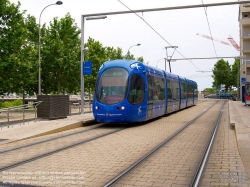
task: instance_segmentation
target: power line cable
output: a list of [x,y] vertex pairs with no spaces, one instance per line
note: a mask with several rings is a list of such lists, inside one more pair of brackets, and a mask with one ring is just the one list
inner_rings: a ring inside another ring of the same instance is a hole
[[[208,26],[210,33],[210,35],[213,39],[212,34],[209,22],[207,14],[207,10],[206,7],[204,7],[204,11],[205,13]],[[215,41],[211,40],[213,45],[214,51],[217,58],[217,53],[215,47],[214,42]],[[200,1],[202,1],[202,5],[204,5],[203,0]]]
[[[171,46],[172,46],[165,38],[152,27],[149,23],[135,12],[122,2],[119,0],[118,0],[120,3],[132,12],[137,16],[145,23],[152,29],[155,33],[167,43]],[[200,69],[196,66],[194,65],[192,61],[191,61],[182,54],[177,50],[176,50],[182,57],[186,59],[190,62],[191,62],[193,66],[195,66],[200,72]]]

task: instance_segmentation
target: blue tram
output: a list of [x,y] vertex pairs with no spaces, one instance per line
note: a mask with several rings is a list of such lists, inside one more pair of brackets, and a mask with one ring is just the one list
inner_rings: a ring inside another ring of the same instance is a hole
[[100,122],[111,122],[124,123],[141,122],[167,114],[191,106],[196,105],[198,98],[198,94],[197,83],[191,80],[164,71],[134,60],[115,60],[106,62],[101,66],[98,75],[93,104],[93,113],[96,120]]

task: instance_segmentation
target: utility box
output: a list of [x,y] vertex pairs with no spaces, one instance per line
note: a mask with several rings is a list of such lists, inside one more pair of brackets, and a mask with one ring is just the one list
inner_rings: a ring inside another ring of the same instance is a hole
[[46,119],[50,119],[67,118],[65,117],[69,116],[69,95],[38,95],[37,97],[37,101],[43,101],[38,105],[37,110],[37,117],[40,118]]

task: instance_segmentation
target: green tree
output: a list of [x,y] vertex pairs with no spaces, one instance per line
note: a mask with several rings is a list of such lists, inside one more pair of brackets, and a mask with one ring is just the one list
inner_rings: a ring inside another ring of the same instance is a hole
[[109,60],[123,59],[124,57],[122,54],[122,49],[118,47],[119,48],[115,49],[112,47],[106,47],[106,54]]
[[80,30],[77,26],[74,19],[73,19],[68,12],[65,17],[59,20],[55,17],[48,27],[43,26],[42,30],[41,47],[41,70],[41,78],[42,82],[41,85],[41,89],[43,93],[58,93],[56,94],[65,93],[74,93],[79,92],[80,86],[80,37],[79,39]]
[[212,76],[214,80],[213,84],[213,88],[214,87],[216,88],[222,84],[225,84],[225,87],[226,91],[232,87],[231,80],[231,69],[229,64],[228,61],[223,61],[225,60],[221,59],[214,65],[213,74]]
[[203,90],[210,93],[208,94],[215,94],[217,89],[215,88],[206,88]]
[[138,57],[137,60],[141,62],[145,62],[144,61],[143,57]]
[[239,75],[240,71],[239,73],[240,69],[240,59],[235,59],[233,66],[232,64],[231,77],[231,82],[232,86],[236,87],[238,86],[240,81]]
[[0,91],[10,93],[16,92],[17,93],[34,93],[36,78],[36,74],[37,72],[35,68],[37,64],[34,57],[37,53],[36,47],[37,45],[37,38],[33,36],[37,29],[37,25],[34,17],[29,15],[25,18],[25,12],[20,12],[20,3],[17,4],[11,3],[7,0],[1,0],[0,3],[0,68]]

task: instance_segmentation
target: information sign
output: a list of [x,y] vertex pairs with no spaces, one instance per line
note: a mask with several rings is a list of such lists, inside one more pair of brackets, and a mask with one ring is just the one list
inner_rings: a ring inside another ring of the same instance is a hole
[[92,62],[90,61],[86,61],[88,62],[83,62],[83,75],[91,75],[92,73]]
[[244,83],[242,82],[246,82],[246,78],[241,78],[241,82]]

